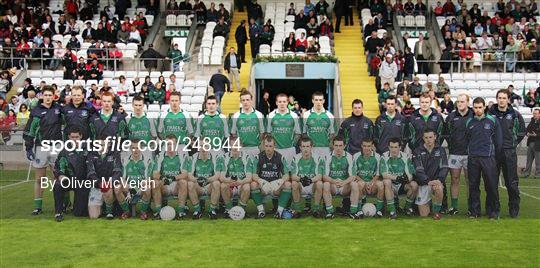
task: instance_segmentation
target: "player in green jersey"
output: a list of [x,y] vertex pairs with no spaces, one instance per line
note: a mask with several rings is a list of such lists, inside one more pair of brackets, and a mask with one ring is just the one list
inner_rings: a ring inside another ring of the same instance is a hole
[[303,114],[303,125],[302,132],[312,139],[314,145],[313,152],[315,155],[325,157],[330,154],[329,143],[336,130],[335,128],[334,117],[330,112],[324,109],[325,98],[323,92],[314,92],[312,98],[313,108]]
[[178,150],[179,154],[184,154],[184,148],[189,142],[189,138],[193,135],[193,131],[192,118],[188,112],[184,111],[180,108],[181,98],[180,92],[171,92],[169,102],[170,107],[165,116],[159,118],[158,123],[158,132],[161,139],[166,139],[164,138],[170,135],[174,135],[179,142]]
[[210,139],[210,143],[212,144],[212,148],[217,150],[210,150],[211,154],[214,156],[222,152],[221,147],[225,142],[225,138],[229,138],[228,124],[225,116],[218,112],[218,102],[216,96],[212,95],[208,96],[205,102],[205,107],[206,111],[198,117],[195,137],[199,137],[202,144],[203,137]]
[[258,155],[260,151],[259,147],[262,136],[265,132],[264,121],[264,116],[258,111],[253,108],[253,98],[251,93],[244,89],[240,94],[240,102],[242,106],[240,110],[233,115],[231,119],[231,135],[239,136],[242,147],[242,154],[251,157]]
[[319,157],[314,157],[312,152],[313,148],[313,141],[308,137],[302,137],[300,140],[300,153],[295,156],[290,166],[293,204],[292,204],[293,214],[298,215],[300,209],[299,206],[301,196],[303,196],[307,199],[313,197],[312,214],[316,217],[321,217],[320,206],[323,190],[322,176],[319,168]]
[[[233,207],[232,198],[234,196],[239,196],[239,205],[245,209],[246,209],[250,194],[251,173],[249,172],[250,164],[250,157],[246,155],[243,150],[245,147],[240,150],[240,147],[233,147],[229,153],[225,156],[224,161],[225,173],[221,180],[221,196],[226,206],[225,215],[228,215],[228,211]],[[242,143],[236,140],[239,138],[234,138],[230,141]]]
[[[131,141],[135,139],[143,142],[139,142],[141,149],[145,148],[145,147],[149,141],[156,138],[157,136],[155,124],[156,122],[154,118],[148,118],[144,110],[145,105],[144,102],[144,97],[140,96],[135,96],[132,102],[133,112],[128,119],[127,127],[129,131],[128,133],[128,137]],[[145,160],[150,160],[152,156],[152,152],[148,150],[144,150],[143,153]]]
[[345,145],[344,138],[340,136],[336,136],[332,141],[333,150],[331,154],[326,157],[321,164],[325,167],[321,169],[323,176],[324,185],[323,186],[323,196],[327,213],[325,218],[330,219],[334,218],[333,195],[340,195],[343,197],[350,197],[351,203],[350,214],[357,214],[358,210],[359,188],[355,177],[352,171],[353,163],[352,155],[345,151]]
[[[365,200],[367,195],[376,195],[377,199],[376,204],[376,215],[380,217],[382,214],[381,210],[382,210],[384,203],[384,195],[385,195],[383,183],[379,175],[379,164],[380,156],[374,152],[373,140],[369,138],[364,138],[361,147],[361,151],[357,153],[353,156],[353,173],[357,177],[356,179],[359,185],[360,195],[360,200]],[[359,216],[362,217],[361,213]]]
[[406,191],[407,195],[405,210],[406,214],[411,215],[413,211],[411,207],[415,199],[418,188],[418,184],[412,180],[413,178],[414,167],[410,158],[406,153],[400,151],[401,147],[400,139],[394,137],[389,140],[389,150],[382,155],[379,165],[380,167],[379,172],[383,179],[385,195],[390,219],[396,219],[397,217],[396,209],[394,199],[398,194],[401,187]]
[[210,203],[209,217],[212,219],[217,219],[217,211],[219,204],[221,185],[220,181],[224,174],[225,169],[223,156],[216,154],[214,157],[210,152],[210,146],[201,146],[199,152],[190,157],[186,164],[188,175],[188,192],[189,198],[194,208],[193,219],[200,219],[202,216],[201,207],[199,201],[199,196],[210,196]]
[[176,209],[178,219],[185,217],[185,205],[187,194],[187,172],[183,172],[186,164],[186,159],[179,155],[175,147],[177,141],[175,136],[171,134],[165,140],[166,147],[163,153],[155,158],[150,169],[151,170],[155,185],[152,191],[152,197],[155,203],[154,214],[154,218],[159,219],[159,214],[162,204],[162,198],[166,198],[171,195],[178,195],[178,205]]
[[[122,218],[126,218],[129,217],[129,204],[136,195],[140,197],[141,207],[141,212],[140,216],[141,220],[147,220],[148,218],[147,212],[149,207],[151,195],[151,190],[149,181],[147,177],[152,174],[147,174],[147,167],[149,166],[150,159],[145,158],[138,145],[139,140],[133,138],[131,146],[131,152],[123,160],[123,172],[122,183],[116,188],[114,190],[117,201],[118,200],[123,211]],[[140,186],[141,187],[131,187],[135,185]]]
[[295,145],[301,133],[299,119],[295,112],[291,112],[288,108],[288,98],[286,94],[281,93],[276,96],[276,101],[277,109],[273,111],[268,115],[267,132],[272,134],[276,142],[276,150],[286,159],[287,163],[290,163],[296,154]]

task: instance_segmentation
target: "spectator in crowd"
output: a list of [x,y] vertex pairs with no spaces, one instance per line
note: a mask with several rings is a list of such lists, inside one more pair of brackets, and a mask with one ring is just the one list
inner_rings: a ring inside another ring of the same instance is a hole
[[296,43],[295,34],[294,32],[290,32],[288,37],[286,38],[285,39],[283,43],[283,51],[286,52],[295,52],[296,50]]
[[226,76],[222,74],[222,69],[219,68],[215,74],[210,78],[209,85],[213,88],[213,92],[217,99],[220,107],[221,107],[221,100],[225,92],[232,92],[232,90],[231,85],[229,80]]
[[238,49],[238,53],[242,63],[246,63],[245,56],[245,46],[247,42],[248,38],[248,37],[246,29],[246,21],[242,20],[237,28],[235,32],[235,38],[237,45]]
[[3,97],[0,97],[0,111],[4,112],[6,115],[6,117],[9,110],[9,104],[7,100]]
[[440,110],[439,112],[447,115],[453,111],[454,109],[454,104],[450,97],[450,95],[451,94],[448,93],[444,94],[444,98],[442,102],[440,102]]
[[[229,76],[229,80],[237,86],[235,87],[239,90],[241,89],[240,84],[240,80],[239,75],[241,67],[241,61],[239,57],[236,53],[234,47],[231,47],[229,52],[226,56],[224,62],[224,69],[228,72]],[[231,90],[232,92],[232,88],[231,86]]]
[[259,38],[259,44],[265,44],[271,46],[274,38],[274,34],[273,33],[270,29],[268,25],[264,25],[263,27],[263,31],[260,33]]
[[297,39],[295,44],[296,52],[305,52],[308,45],[306,37],[304,32],[302,32],[300,38]]
[[29,118],[30,114],[30,112],[27,105],[25,104],[21,104],[19,108],[19,110],[17,114],[17,125],[22,127],[26,126],[26,124]]
[[[347,1],[345,0],[336,0],[334,4],[334,8],[333,9],[335,13],[336,22],[335,23],[335,31],[336,33],[340,33],[340,30],[341,20],[345,12],[345,6],[347,5]],[[348,24],[348,21],[345,22]]]
[[230,16],[229,12],[225,9],[223,3],[220,3],[219,5],[218,14],[218,18],[223,18],[224,20],[227,24],[230,24]]
[[326,36],[333,40],[334,37],[334,27],[333,29],[332,23],[330,19],[326,19],[320,26],[320,30],[319,37],[322,36]]
[[213,37],[220,36],[224,37],[225,39],[228,35],[229,29],[229,27],[226,23],[225,25],[225,18],[223,17],[221,17],[215,27],[213,33]]
[[14,94],[11,98],[8,106],[9,106],[8,110],[14,110],[16,114],[17,113],[19,112],[20,106],[21,105],[19,101],[19,97],[15,95]]
[[206,14],[207,22],[217,22],[219,18],[218,15],[218,11],[216,10],[214,2],[212,2],[210,7],[207,11]]
[[180,64],[183,58],[181,50],[180,51],[179,46],[176,42],[171,49],[169,51],[167,55],[167,58],[171,59],[173,67],[173,72],[181,71],[180,70]]
[[[383,47],[384,47],[384,43],[383,40],[377,37],[377,33],[376,31],[372,31],[370,36],[367,40],[365,44],[365,52],[367,60],[367,63],[370,64],[372,60],[377,54],[378,50]],[[371,74],[375,72],[376,71],[371,69],[371,66],[369,70]]]
[[194,3],[193,9],[196,13],[197,20],[197,24],[205,24],[206,20],[206,16],[207,12],[205,4],[204,5],[203,1],[197,0],[195,0],[195,5]]
[[127,26],[123,24],[120,26],[120,30],[117,33],[116,38],[118,42],[127,44],[129,39],[130,39],[130,31],[125,27]]
[[516,63],[518,54],[519,51],[521,46],[521,42],[516,42],[516,41],[512,36],[508,36],[508,43],[505,48],[504,50],[505,54],[506,66],[506,71],[509,72],[513,72],[515,68]]
[[130,28],[129,36],[127,42],[129,43],[142,44],[142,38],[140,33],[137,29],[135,25],[132,25]]
[[86,76],[87,71],[86,69],[86,65],[84,57],[80,57],[75,69],[73,71],[74,76],[76,80],[84,80]]
[[538,179],[540,178],[540,142],[537,140],[540,135],[540,108],[534,108],[533,111],[533,117],[527,127],[527,156],[525,168],[522,171],[522,177],[529,177],[532,169],[532,165],[533,159],[535,162],[535,178]]
[[310,18],[309,22],[306,26],[307,36],[309,37],[318,36],[319,34],[319,27],[315,18]]
[[127,81],[124,75],[120,75],[118,79],[119,79],[119,83],[116,89],[116,95],[121,96],[129,94],[131,90],[130,91],[131,86]]
[[398,97],[402,97],[405,91],[406,92],[410,92],[410,80],[408,77],[404,77],[403,82],[399,83],[397,87],[396,93]]
[[405,49],[404,60],[403,75],[410,80],[412,77],[414,73],[415,59],[414,55],[411,51],[410,47],[406,47]]
[[144,83],[143,81],[143,86],[147,86],[146,87],[148,90],[148,92],[152,91],[155,87],[155,86],[151,80],[150,76],[146,76],[145,79]]
[[441,97],[445,95],[450,93],[450,89],[448,85],[445,81],[443,76],[439,76],[437,84],[435,85],[436,89],[435,88],[437,97]]
[[166,91],[165,98],[165,103],[169,103],[171,93],[178,91],[176,90],[176,86],[174,84],[170,84],[168,90]]
[[6,100],[7,94],[11,89],[12,85],[12,83],[9,76],[9,72],[7,71],[2,71],[2,72],[0,75],[0,97]]
[[[538,105],[536,93],[535,89],[531,88],[526,94],[522,94],[524,95],[523,98],[525,106],[532,108],[536,107]],[[526,89],[522,90],[525,91],[525,90]]]
[[28,98],[26,98],[23,104],[25,104],[29,109],[31,112],[38,104],[39,100],[36,96],[36,92],[34,90],[30,90],[29,92],[28,90]]
[[259,43],[259,37],[261,30],[257,23],[256,22],[255,18],[250,18],[249,35],[252,58],[254,59],[258,53]]
[[384,51],[381,49],[379,49],[377,55],[371,59],[371,61],[369,64],[370,72],[370,76],[377,76],[378,74],[378,72],[384,57]]
[[324,0],[319,0],[319,2],[315,5],[315,9],[316,14],[321,15],[323,15],[328,16],[328,12],[329,4]]
[[473,70],[473,51],[471,47],[470,43],[465,43],[465,47],[460,52],[460,57],[463,64],[463,70],[470,72],[474,71]]
[[414,55],[417,61],[418,67],[418,73],[426,74],[426,75],[430,73],[429,64],[427,61],[431,59],[432,53],[431,44],[430,46],[429,41],[425,40],[423,34],[419,34],[419,39],[415,44],[415,49],[414,47],[415,52]]
[[262,100],[261,100],[258,108],[256,109],[258,110],[265,116],[267,116],[272,110],[273,112],[273,108],[270,101],[270,95],[268,91],[264,91],[263,93]]
[[158,60],[164,58],[164,56],[162,55],[153,48],[153,44],[150,44],[148,49],[144,51],[143,52],[140,56],[141,60],[145,61],[144,62],[145,68],[147,68],[150,73],[152,70],[157,68]]
[[405,105],[404,106],[401,110],[402,115],[403,115],[407,118],[408,118],[413,114],[416,109],[415,108],[412,104],[410,100],[406,100],[408,101],[405,101]]
[[85,40],[85,42],[90,42],[93,40],[97,40],[96,37],[96,31],[93,27],[92,29],[92,22],[88,21],[87,23],[86,21],[86,28],[83,30],[82,35],[83,40]]
[[437,16],[444,16],[443,7],[440,1],[437,1],[436,6],[434,9],[434,14]]
[[379,75],[381,80],[381,84],[385,84],[388,83],[390,88],[394,88],[394,83],[397,76],[398,70],[396,63],[395,63],[391,54],[386,54],[385,59],[381,64],[379,68]]
[[97,59],[93,59],[91,63],[86,65],[86,74],[85,79],[87,79],[102,80],[103,72],[103,65],[99,63]]
[[421,85],[419,79],[416,75],[413,79],[413,83],[410,84],[410,90],[409,92],[411,96],[416,98],[421,96],[423,89],[422,83]]
[[185,0],[182,2],[180,2],[179,6],[179,10],[185,10],[189,11],[193,10],[193,9],[192,5],[189,0]]
[[149,91],[148,95],[149,99],[149,102],[155,104],[159,104],[161,105],[165,103],[165,97],[166,93],[164,88],[160,83],[160,86],[152,87]]
[[389,96],[394,95],[391,88],[389,83],[387,82],[386,81],[383,85],[382,89],[380,90],[378,96],[379,108],[381,115],[386,109],[385,105],[386,101],[386,100]]
[[178,3],[174,0],[169,0],[166,7],[167,10],[179,10],[179,8]]
[[312,58],[313,57],[319,52],[320,48],[317,37],[313,37],[308,44],[308,48],[306,52],[308,55],[308,56]]
[[28,92],[31,91],[37,92],[36,91],[36,90],[32,84],[32,80],[30,78],[26,78],[23,82],[23,89],[22,93],[23,99],[28,99]]

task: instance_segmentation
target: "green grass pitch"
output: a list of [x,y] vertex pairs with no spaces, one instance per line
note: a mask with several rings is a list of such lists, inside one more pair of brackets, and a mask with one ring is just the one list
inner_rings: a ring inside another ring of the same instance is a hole
[[[507,195],[505,189],[500,188],[502,212],[500,221],[491,221],[486,218],[471,220],[466,217],[465,184],[461,188],[460,209],[462,213],[457,216],[444,216],[441,221],[401,216],[398,220],[376,219],[353,220],[342,218],[331,220],[314,219],[310,217],[287,221],[268,218],[263,220],[248,219],[238,222],[222,219],[215,221],[205,219],[198,221],[141,221],[137,219],[107,221],[103,219],[96,220],[78,219],[68,216],[64,222],[58,223],[53,220],[53,202],[51,193],[47,192],[44,198],[44,214],[35,218],[29,215],[32,209],[32,183],[23,183],[11,187],[0,189],[0,267],[107,267],[111,266],[210,267],[312,267],[329,266],[382,267],[540,267],[540,180],[522,179],[522,206],[520,219],[510,219],[507,215]],[[25,179],[26,171],[0,171],[0,187]]]

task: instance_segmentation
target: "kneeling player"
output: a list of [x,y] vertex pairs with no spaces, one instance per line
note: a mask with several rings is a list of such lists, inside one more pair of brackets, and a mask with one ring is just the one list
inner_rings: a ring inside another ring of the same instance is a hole
[[401,187],[403,187],[407,194],[405,209],[406,215],[412,215],[413,211],[411,207],[417,193],[418,185],[415,181],[412,181],[412,171],[414,168],[410,159],[406,153],[400,151],[400,142],[399,138],[391,138],[389,141],[389,151],[383,154],[380,160],[380,175],[382,176],[383,180],[385,195],[390,219],[396,219],[397,215],[395,206],[394,199],[398,194]]
[[[360,200],[363,200],[368,195],[376,195],[377,199],[376,206],[376,214],[378,217],[382,216],[382,212],[384,196],[384,188],[383,183],[379,176],[379,155],[374,152],[373,148],[373,140],[366,138],[362,142],[361,151],[355,154],[353,158],[353,174],[357,177],[357,181],[359,185],[360,195]],[[356,216],[359,218],[364,217],[361,208]]]
[[337,136],[332,140],[333,151],[323,162],[324,168],[322,169],[323,173],[323,179],[324,183],[323,188],[323,196],[327,213],[325,217],[328,219],[334,218],[333,196],[340,195],[343,197],[350,197],[351,202],[350,213],[352,217],[358,213],[359,190],[359,186],[352,171],[353,161],[352,157],[349,153],[345,151],[345,145],[343,137]]
[[258,218],[265,218],[265,211],[263,203],[263,195],[270,195],[273,197],[279,197],[278,202],[278,207],[276,211],[275,217],[280,218],[285,207],[286,207],[291,196],[291,184],[288,177],[288,170],[286,162],[281,154],[274,150],[276,145],[274,138],[270,135],[268,135],[263,139],[264,151],[252,160],[251,170],[252,174],[251,190],[251,194],[258,211]]
[[92,180],[94,183],[94,187],[90,192],[88,207],[90,218],[98,218],[101,214],[101,207],[104,201],[105,202],[106,216],[107,219],[114,219],[113,210],[114,194],[112,188],[121,177],[122,175],[122,165],[119,152],[111,150],[105,141],[106,137],[103,137],[97,140],[100,145],[101,143],[101,150],[98,152],[92,151],[88,154],[86,162],[87,170],[87,178]]
[[176,146],[176,138],[172,133],[165,139],[165,151],[154,160],[149,169],[151,172],[154,183],[152,191],[152,196],[155,206],[153,215],[155,219],[159,219],[159,215],[162,205],[162,198],[166,198],[170,196],[178,195],[178,205],[176,208],[177,218],[180,219],[185,217],[185,206],[187,195],[187,172],[181,172],[183,165],[186,165],[186,160],[179,155]]
[[[443,184],[448,172],[448,167],[445,149],[440,146],[436,145],[436,133],[432,130],[428,129],[423,132],[423,138],[424,144],[416,148],[414,152],[413,159],[415,170],[415,178],[419,185],[418,194],[416,200],[416,204],[418,205],[420,216],[426,216],[430,213],[429,202],[432,200],[433,215],[433,219],[438,220],[441,218],[439,213],[441,209],[443,197]],[[433,195],[433,199],[430,197]]]
[[218,154],[214,156],[209,152],[210,148],[204,148],[204,145],[189,161],[191,162],[186,165],[188,174],[188,195],[194,207],[193,219],[200,219],[202,216],[201,207],[199,201],[199,196],[210,196],[210,203],[209,217],[212,219],[217,219],[217,212],[221,190],[220,181],[223,175],[224,168],[223,157]]
[[[233,207],[232,198],[234,196],[239,196],[239,204],[242,208],[246,209],[250,194],[250,189],[251,175],[248,171],[250,162],[249,157],[240,151],[240,147],[233,147],[224,160],[225,174],[221,179],[221,196],[226,206],[225,215],[228,216],[228,211]],[[231,142],[239,142],[238,138],[231,140]]]
[[[151,192],[149,180],[147,178],[147,168],[149,165],[149,160],[145,159],[138,145],[139,140],[133,139],[131,146],[131,153],[125,160],[123,165],[124,169],[122,180],[122,184],[114,190],[116,198],[119,201],[123,211],[122,218],[124,219],[130,216],[129,213],[129,204],[133,198],[137,195],[141,197],[141,211],[140,218],[143,220],[147,220],[148,216],[147,212],[150,204]],[[141,186],[138,188],[135,186]]]
[[300,209],[299,205],[301,196],[305,196],[307,200],[313,196],[312,214],[316,217],[321,217],[320,207],[321,197],[322,199],[323,185],[322,178],[318,169],[319,165],[319,160],[314,158],[312,154],[313,144],[312,140],[308,137],[303,137],[300,141],[300,149],[301,153],[296,155],[293,160],[290,167],[291,175],[292,194],[293,200],[292,207],[294,215],[299,215]]

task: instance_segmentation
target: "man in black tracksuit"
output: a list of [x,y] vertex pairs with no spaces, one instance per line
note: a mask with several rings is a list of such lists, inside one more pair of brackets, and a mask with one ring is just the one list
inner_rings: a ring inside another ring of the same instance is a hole
[[434,195],[432,202],[432,207],[433,219],[437,220],[441,217],[439,213],[442,207],[443,195],[443,187],[448,171],[448,164],[445,149],[436,143],[436,139],[437,137],[434,130],[426,129],[423,133],[424,144],[416,148],[413,154],[413,161],[415,168],[415,180],[419,186],[417,197],[415,203],[418,205],[420,216],[426,216],[429,214],[430,210],[428,205],[432,194]]
[[469,103],[469,96],[460,93],[456,101],[457,109],[449,114],[446,119],[443,134],[443,139],[446,139],[449,151],[448,164],[451,176],[451,207],[447,210],[448,214],[453,215],[458,214],[458,203],[461,171],[463,168],[465,180],[467,180],[467,159],[468,155],[467,148],[468,145],[465,136],[467,130],[466,125],[467,121],[474,116],[474,112],[468,107]]
[[[95,113],[95,109],[84,102],[85,93],[83,88],[79,86],[74,86],[71,92],[72,102],[63,107],[62,110],[63,121],[67,130],[73,127],[78,128],[81,132],[82,136],[82,140],[86,140],[90,137],[89,122],[91,116]],[[68,133],[65,133],[66,137]]]
[[410,149],[413,151],[418,147],[423,144],[422,135],[425,129],[431,129],[435,131],[438,137],[436,143],[440,145],[440,138],[444,124],[444,120],[441,114],[431,107],[431,97],[425,93],[420,98],[420,108],[413,113],[409,119],[407,131],[408,131],[408,141]]
[[506,188],[508,192],[509,205],[509,213],[512,218],[518,217],[520,205],[520,194],[518,186],[519,181],[517,173],[517,159],[516,148],[525,136],[526,134],[526,127],[522,115],[509,104],[510,96],[510,92],[507,90],[499,90],[497,93],[497,104],[492,106],[489,112],[498,119],[501,125],[503,137],[502,155],[497,158],[497,164],[498,174],[503,173]]
[[483,176],[486,193],[486,213],[490,219],[498,219],[500,211],[500,207],[498,191],[498,179],[496,155],[502,154],[502,141],[503,137],[501,125],[495,117],[485,113],[485,101],[479,97],[474,99],[473,104],[473,108],[475,116],[467,121],[466,128],[467,126],[466,138],[468,145],[468,166],[469,188],[468,208],[470,218],[478,218],[481,214],[480,189],[480,177]]
[[380,155],[388,151],[389,141],[393,138],[398,138],[401,140],[406,140],[406,133],[407,119],[400,113],[396,111],[397,100],[394,96],[390,96],[385,100],[386,106],[386,112],[377,117],[375,124],[374,135],[374,140],[376,148],[376,152]]
[[246,22],[245,20],[242,20],[240,24],[237,28],[235,32],[235,37],[238,49],[238,53],[240,57],[242,63],[246,63],[245,56],[245,46],[247,42],[248,38],[245,26]]
[[[55,205],[55,218],[58,222],[63,220],[64,198],[67,192],[73,190],[74,192],[73,215],[76,216],[88,216],[88,209],[89,185],[85,184],[86,178],[86,165],[87,151],[80,151],[76,150],[72,151],[68,151],[64,149],[58,154],[53,171],[56,181],[53,188]],[[83,134],[81,130],[75,127],[66,130],[67,136],[69,140],[76,141],[81,140]],[[69,180],[62,183],[62,180]]]
[[114,96],[109,93],[104,93],[102,96],[102,109],[99,113],[95,113],[91,116],[89,124],[92,140],[102,136],[109,137],[113,137],[118,136],[123,139],[128,137],[128,129],[126,121],[125,116],[114,110],[113,110],[112,106],[114,102]]
[[346,151],[353,155],[361,150],[362,141],[367,138],[372,140],[373,136],[373,122],[368,118],[363,115],[363,103],[360,99],[355,99],[352,103],[353,110],[352,115],[343,121],[340,127],[338,135],[343,136],[347,144]]

